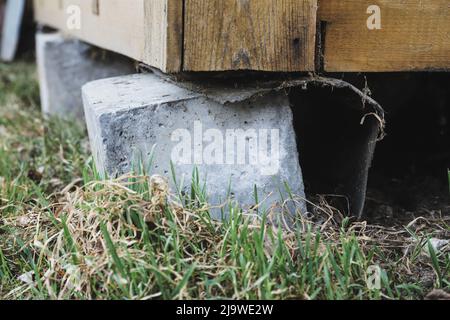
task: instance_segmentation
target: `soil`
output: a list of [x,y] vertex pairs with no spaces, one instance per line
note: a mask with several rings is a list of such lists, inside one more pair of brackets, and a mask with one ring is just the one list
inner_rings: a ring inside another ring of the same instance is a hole
[[418,176],[414,175],[401,178],[391,178],[383,176],[378,173],[373,174],[366,201],[366,213],[369,222],[384,225],[405,225],[420,217],[437,219],[441,217],[450,217],[450,199],[448,187],[439,179],[430,175]]

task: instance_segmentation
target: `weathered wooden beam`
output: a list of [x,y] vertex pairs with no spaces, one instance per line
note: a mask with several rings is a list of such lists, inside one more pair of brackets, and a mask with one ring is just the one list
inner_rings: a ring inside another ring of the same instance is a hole
[[231,0],[185,0],[185,27],[184,44],[185,48],[184,61],[184,69],[188,71],[258,70],[267,71],[314,71],[317,0],[263,0],[253,1]]
[[369,72],[431,70],[450,69],[450,0],[321,0],[319,5],[318,18],[322,22],[323,46],[323,56],[324,70],[332,72]]
[[[284,72],[311,71],[348,72],[360,72],[450,70],[450,9],[449,0],[106,0],[34,0],[37,22],[51,26],[71,35],[103,48],[120,53],[169,73],[184,71],[215,71],[248,70]],[[79,7],[80,27],[74,29],[76,14]]]
[[169,72],[178,72],[182,70],[183,40],[183,1],[177,0],[159,0],[153,1],[144,0],[144,41],[145,45],[144,50],[144,62],[159,68],[164,71]]
[[[226,0],[112,0],[105,1],[90,0],[35,0],[36,21],[42,24],[48,25],[93,44],[128,56],[158,68],[166,72],[235,70],[246,69],[268,71],[305,71],[314,69],[315,31],[317,0],[260,0],[256,1]],[[75,17],[77,12],[70,10],[79,7],[81,28],[71,28],[68,22]]]

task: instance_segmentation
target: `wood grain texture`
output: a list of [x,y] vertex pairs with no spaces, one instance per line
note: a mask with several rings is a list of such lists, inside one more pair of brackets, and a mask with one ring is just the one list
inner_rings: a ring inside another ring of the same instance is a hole
[[[184,71],[213,71],[246,70],[285,72],[315,70],[317,65],[330,72],[367,72],[402,71],[450,70],[450,0],[34,0],[36,20],[40,23],[59,29],[63,32],[100,47],[123,54],[169,73]],[[367,7],[377,4],[381,9],[381,30],[368,30],[367,25]],[[69,30],[67,26],[67,7],[75,5],[81,8],[81,29]],[[316,34],[321,36],[320,47],[316,47]],[[316,52],[323,54],[323,59],[316,59]],[[324,26],[323,30],[317,30],[316,25]]]
[[[450,0],[320,0],[319,5],[318,20],[326,22],[324,45],[324,71],[337,72],[343,71],[354,72],[411,71],[418,70],[431,70],[450,69]],[[378,5],[381,10],[382,30],[369,30],[367,23],[368,16],[367,9],[371,5]]]
[[263,71],[307,71],[314,70],[315,40],[317,0],[196,0],[185,0],[184,65],[184,71],[258,70]]

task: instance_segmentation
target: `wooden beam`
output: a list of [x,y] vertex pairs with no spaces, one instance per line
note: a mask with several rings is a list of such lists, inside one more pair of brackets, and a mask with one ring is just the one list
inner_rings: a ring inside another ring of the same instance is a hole
[[[35,0],[36,21],[61,30],[66,33],[103,48],[117,52],[161,69],[165,72],[239,70],[246,69],[268,71],[310,71],[314,69],[315,33],[317,0],[261,0],[255,1],[239,0],[58,0]],[[66,22],[70,15],[66,9],[77,5],[81,10],[81,29],[69,29]]]
[[[160,69],[165,72],[179,72],[181,67],[182,36],[182,8],[180,0],[81,0],[34,0],[36,20],[40,23],[60,30],[64,33],[100,47],[122,54]],[[71,28],[67,23],[69,18],[73,18],[75,13],[69,9],[75,7],[80,9],[80,28]]]
[[259,0],[255,1],[241,0],[185,0],[184,70],[189,71],[259,70],[264,71],[314,71],[315,40],[317,0]]
[[[169,73],[184,71],[214,71],[249,70],[283,72],[319,71],[338,72],[361,72],[450,70],[450,9],[449,0],[34,0],[37,22],[59,29],[63,32],[103,48],[120,53]],[[81,27],[77,29],[70,28],[67,23],[71,15],[70,6],[80,7]],[[379,12],[379,25],[369,29],[367,22],[375,7]],[[316,36],[321,40],[316,44]]]
[[155,66],[166,72],[180,72],[182,67],[183,41],[183,2],[179,0],[151,0],[153,1],[144,0],[144,38],[145,44],[144,57],[144,61],[150,65]]
[[[450,0],[321,0],[319,4],[318,19],[322,22],[324,38],[323,54],[324,70],[331,72],[367,72],[433,70],[450,69]],[[379,6],[381,18],[381,29],[369,30],[367,21],[373,13],[367,8],[374,5]]]

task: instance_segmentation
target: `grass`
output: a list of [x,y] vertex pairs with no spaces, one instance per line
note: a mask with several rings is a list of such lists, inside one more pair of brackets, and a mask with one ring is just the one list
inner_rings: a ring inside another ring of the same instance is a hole
[[[189,195],[171,191],[165,178],[143,172],[118,179],[101,181],[92,163],[84,130],[73,123],[54,119],[43,120],[39,112],[37,87],[32,64],[24,62],[0,68],[0,297],[6,299],[312,299],[421,299],[434,289],[450,290],[450,258],[448,249],[434,247],[432,240],[449,236],[449,217],[419,218],[405,226],[389,227],[371,225],[346,219],[324,202],[317,205],[317,216],[312,220],[300,217],[293,228],[281,228],[280,207],[265,212],[262,207],[246,213],[236,206],[228,209],[228,218],[221,222],[211,219],[202,182],[195,178]],[[368,284],[373,277],[372,266],[378,266],[380,287],[369,289]]]

